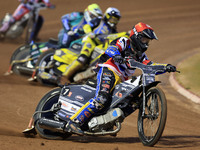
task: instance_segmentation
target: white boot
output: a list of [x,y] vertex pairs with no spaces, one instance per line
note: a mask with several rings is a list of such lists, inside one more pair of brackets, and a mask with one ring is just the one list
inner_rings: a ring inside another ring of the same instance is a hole
[[4,23],[0,29],[0,33],[1,32],[3,33],[7,31],[10,26],[10,23],[8,22],[4,22]]
[[7,31],[11,24],[12,24],[16,21],[15,20],[11,15],[7,14],[6,15],[4,19],[3,23],[0,29],[0,32],[3,33]]

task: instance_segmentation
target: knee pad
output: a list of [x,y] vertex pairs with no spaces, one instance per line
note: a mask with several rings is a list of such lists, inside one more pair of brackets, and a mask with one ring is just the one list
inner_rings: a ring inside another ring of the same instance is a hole
[[100,92],[98,96],[97,96],[95,100],[100,104],[103,105],[107,105],[109,103],[109,99],[111,99],[111,97],[109,93],[104,92]]
[[84,64],[84,65],[89,63],[89,57],[83,54],[81,54],[78,58],[77,60],[81,63]]

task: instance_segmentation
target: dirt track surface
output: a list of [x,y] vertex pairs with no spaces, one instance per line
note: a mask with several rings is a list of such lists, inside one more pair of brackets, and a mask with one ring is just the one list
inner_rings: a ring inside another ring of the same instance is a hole
[[[165,92],[168,102],[168,114],[167,123],[162,137],[158,143],[153,147],[144,147],[139,140],[137,132],[137,112],[127,118],[122,126],[122,129],[116,137],[104,136],[106,137],[82,137],[74,136],[67,140],[49,140],[43,139],[38,136],[34,138],[25,138],[21,132],[26,128],[30,118],[36,107],[38,102],[45,93],[51,89],[51,88],[29,83],[26,80],[27,78],[14,75],[8,76],[3,75],[8,68],[11,55],[15,49],[20,46],[22,41],[18,40],[17,42],[12,42],[6,41],[0,43],[0,121],[0,150],[21,150],[25,149],[32,150],[38,149],[53,150],[71,149],[75,150],[80,149],[85,149],[124,150],[133,149],[137,150],[144,149],[164,149],[195,150],[200,149],[200,106],[193,103],[189,100],[178,94],[170,85],[168,79],[169,75],[166,74],[161,77],[162,82],[161,87]],[[200,47],[200,0],[143,0],[137,1],[129,0],[123,1],[115,0],[102,0],[98,2],[104,12],[108,6],[116,7],[121,11],[122,17],[118,27],[119,31],[128,31],[132,26],[140,21],[147,23],[153,27],[159,39],[158,41],[153,41],[147,53],[150,59],[156,62],[176,64],[181,60],[192,53],[194,49]],[[71,12],[84,10],[87,5],[94,1],[89,0],[52,0],[56,5],[56,9],[41,11],[45,19],[45,23],[39,38],[45,41],[50,37],[56,37],[61,25],[60,18],[63,14]],[[2,18],[6,12],[13,12],[19,2],[12,0],[5,1],[1,0],[0,5],[0,17]]]

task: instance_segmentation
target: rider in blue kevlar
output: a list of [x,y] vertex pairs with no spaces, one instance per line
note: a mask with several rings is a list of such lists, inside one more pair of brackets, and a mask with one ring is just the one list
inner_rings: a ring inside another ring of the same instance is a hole
[[91,4],[86,8],[84,12],[74,12],[64,15],[61,19],[63,27],[59,33],[58,35],[60,47],[69,47],[70,43],[75,40],[81,37],[85,34],[84,29],[83,30],[84,25],[88,24],[92,29],[98,26],[101,20],[102,16],[103,15],[100,7],[96,4]]

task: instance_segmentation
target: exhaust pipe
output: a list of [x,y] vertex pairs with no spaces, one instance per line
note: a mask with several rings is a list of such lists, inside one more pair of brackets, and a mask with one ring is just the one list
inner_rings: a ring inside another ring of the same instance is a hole
[[45,118],[40,118],[38,121],[39,127],[43,129],[46,129],[57,132],[62,132],[63,134],[64,130],[65,127],[66,123],[67,122],[62,122],[58,121]]
[[25,74],[29,74],[32,75],[32,74],[34,70],[34,69],[21,66],[17,66],[17,68],[19,71],[20,72]]

